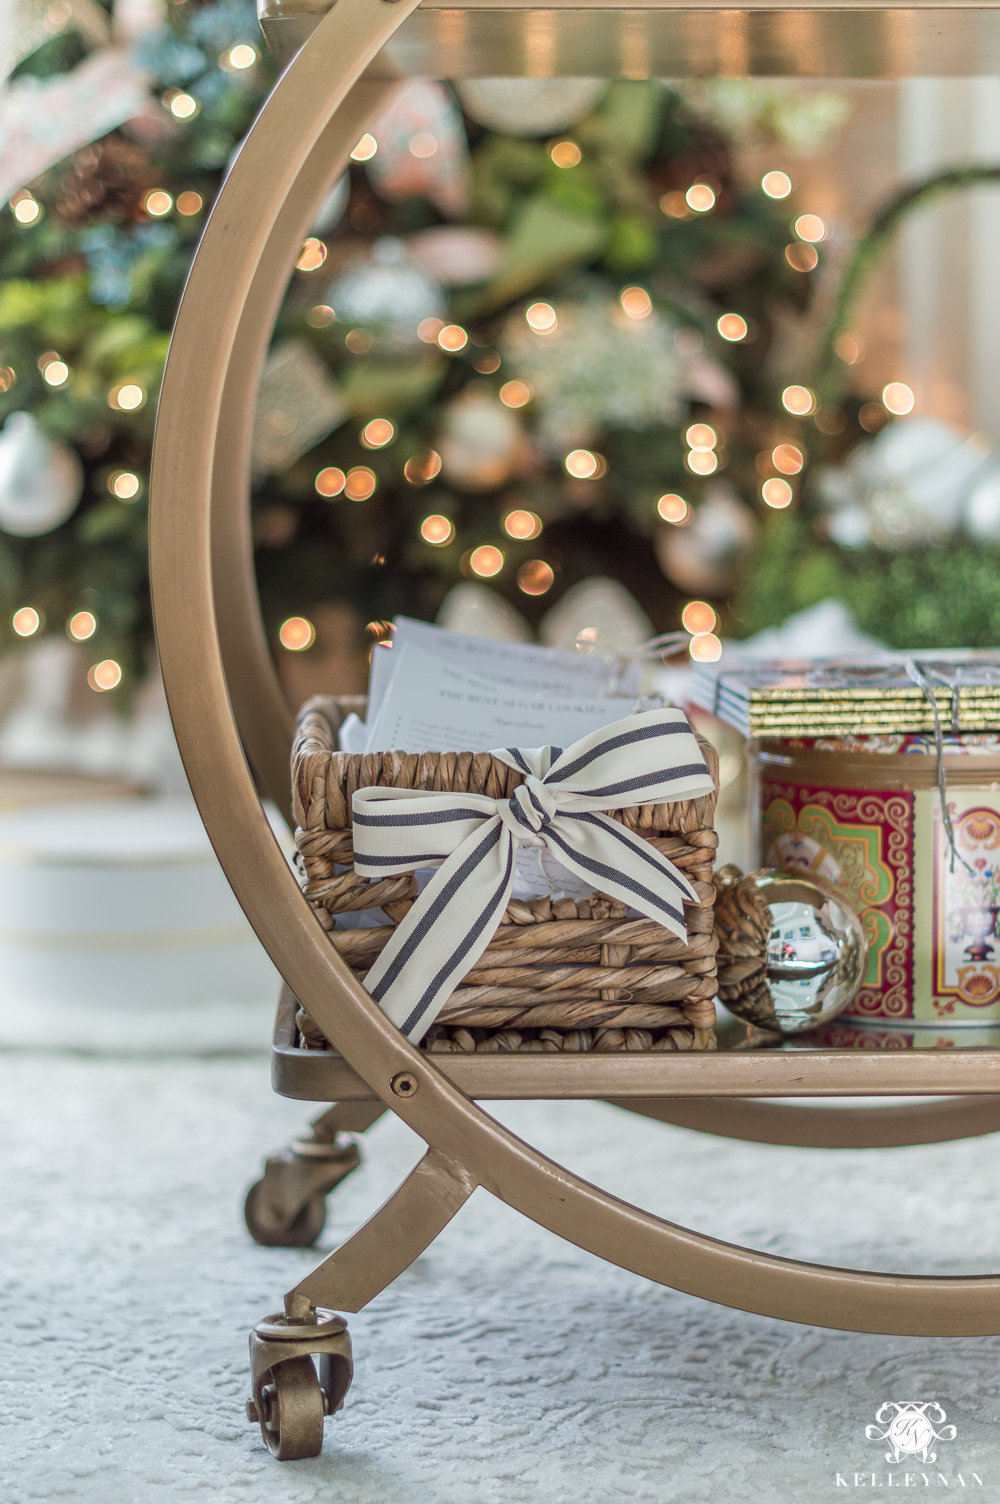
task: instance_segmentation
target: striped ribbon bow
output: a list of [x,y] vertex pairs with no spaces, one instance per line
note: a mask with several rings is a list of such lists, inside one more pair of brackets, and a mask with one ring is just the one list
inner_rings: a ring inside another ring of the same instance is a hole
[[359,788],[353,795],[354,865],[358,875],[378,878],[423,867],[439,867],[366,976],[365,985],[372,997],[412,1041],[420,1040],[455,987],[483,954],[503,916],[514,883],[516,850],[520,845],[545,846],[567,869],[597,889],[661,923],[676,936],[687,939],[682,902],[697,898],[688,880],[647,841],[598,811],[707,795],[715,787],[684,713],[671,708],[631,716],[582,738],[566,750],[552,747],[497,750],[491,755],[527,776],[510,798],[380,787]]

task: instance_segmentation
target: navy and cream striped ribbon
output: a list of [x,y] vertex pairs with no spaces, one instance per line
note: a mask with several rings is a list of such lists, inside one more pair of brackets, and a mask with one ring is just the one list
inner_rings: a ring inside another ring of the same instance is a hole
[[453,990],[486,949],[506,909],[514,880],[516,851],[520,845],[545,846],[562,865],[596,889],[662,923],[675,936],[687,938],[682,903],[697,898],[688,880],[648,842],[599,811],[699,797],[711,793],[714,785],[687,720],[682,711],[670,708],[631,716],[582,738],[569,748],[505,749],[491,754],[527,776],[510,798],[380,787],[360,788],[353,795],[354,865],[358,875],[375,878],[435,866],[439,867],[368,973],[364,984],[373,998],[411,1040],[420,1040]]

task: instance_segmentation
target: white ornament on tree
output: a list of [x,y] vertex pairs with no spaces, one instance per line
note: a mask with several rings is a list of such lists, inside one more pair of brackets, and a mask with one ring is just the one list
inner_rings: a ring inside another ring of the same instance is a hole
[[442,427],[436,446],[441,456],[443,474],[448,482],[462,490],[472,492],[492,490],[508,481],[522,453],[526,442],[519,419],[497,400],[489,386],[479,382],[470,384],[445,409]]
[[590,113],[608,86],[606,80],[585,78],[481,78],[462,81],[455,86],[466,114],[488,129],[514,136],[546,136],[565,129]]
[[972,489],[965,503],[965,529],[970,536],[978,541],[994,543],[1000,541],[1000,468],[991,463]]
[[756,519],[728,484],[722,480],[706,488],[705,499],[695,512],[691,522],[683,526],[667,524],[656,533],[654,544],[657,560],[664,574],[679,589],[693,594],[722,595],[733,587],[741,560],[753,544],[757,531]]
[[438,624],[448,630],[497,640],[515,642],[530,642],[532,637],[530,627],[521,614],[496,591],[487,586],[472,581],[456,584],[447,594],[438,614]]
[[403,241],[394,237],[383,237],[375,242],[370,260],[341,274],[328,290],[327,299],[334,309],[338,322],[363,326],[375,335],[377,343],[399,349],[421,345],[417,330],[422,320],[443,316],[446,304],[439,285],[407,254]]
[[68,519],[77,508],[83,491],[84,473],[80,459],[74,450],[47,435],[29,413],[15,412],[9,415],[0,436],[0,529],[13,536],[30,537],[50,532]]
[[972,536],[985,539],[999,535],[988,530],[997,523],[986,519],[991,506],[984,494],[977,509],[970,500],[992,472],[987,441],[936,418],[914,417],[894,421],[873,440],[856,447],[841,468],[824,470],[819,477],[819,493],[830,512],[827,522],[828,535],[843,548],[862,548],[869,544],[891,551],[942,542],[964,519]]
[[616,580],[598,576],[584,580],[569,588],[545,615],[540,623],[539,636],[546,645],[561,649],[573,649],[581,639],[598,647],[617,649],[640,646],[654,635],[653,624],[630,592]]

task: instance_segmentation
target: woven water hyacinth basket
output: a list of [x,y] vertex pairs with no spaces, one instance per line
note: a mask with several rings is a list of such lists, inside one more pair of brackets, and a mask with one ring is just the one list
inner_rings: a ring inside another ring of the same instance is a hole
[[[627,917],[626,906],[597,892],[584,900],[540,898],[527,902],[512,900],[487,950],[452,994],[421,1044],[432,1053],[713,1050],[716,980],[712,874],[717,838],[713,827],[716,793],[701,798],[621,809],[611,815],[650,840],[691,882],[699,902],[684,905],[689,939],[679,940],[652,919]],[[524,776],[487,753],[349,754],[338,751],[339,725],[351,710],[364,714],[363,697],[316,697],[300,711],[292,759],[293,797],[304,892],[336,949],[361,982],[418,895],[413,873],[369,881],[353,872],[352,796],[359,787],[386,786],[509,797]],[[336,916],[378,907],[389,921],[375,927],[336,928]],[[296,1019],[303,1048],[329,1048],[315,1022],[300,1007]],[[718,766],[714,749],[699,737],[706,764],[717,786]]]

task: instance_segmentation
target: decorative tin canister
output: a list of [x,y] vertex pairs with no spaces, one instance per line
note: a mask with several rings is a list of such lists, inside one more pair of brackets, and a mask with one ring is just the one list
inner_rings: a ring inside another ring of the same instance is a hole
[[844,1017],[930,1025],[983,1024],[1000,1017],[1000,734],[988,732],[944,736],[945,799],[954,841],[943,818],[934,738],[926,735],[880,735],[801,739],[774,738],[751,743],[758,863],[765,866],[812,872],[842,890],[861,916],[868,943],[868,962],[863,984]]

